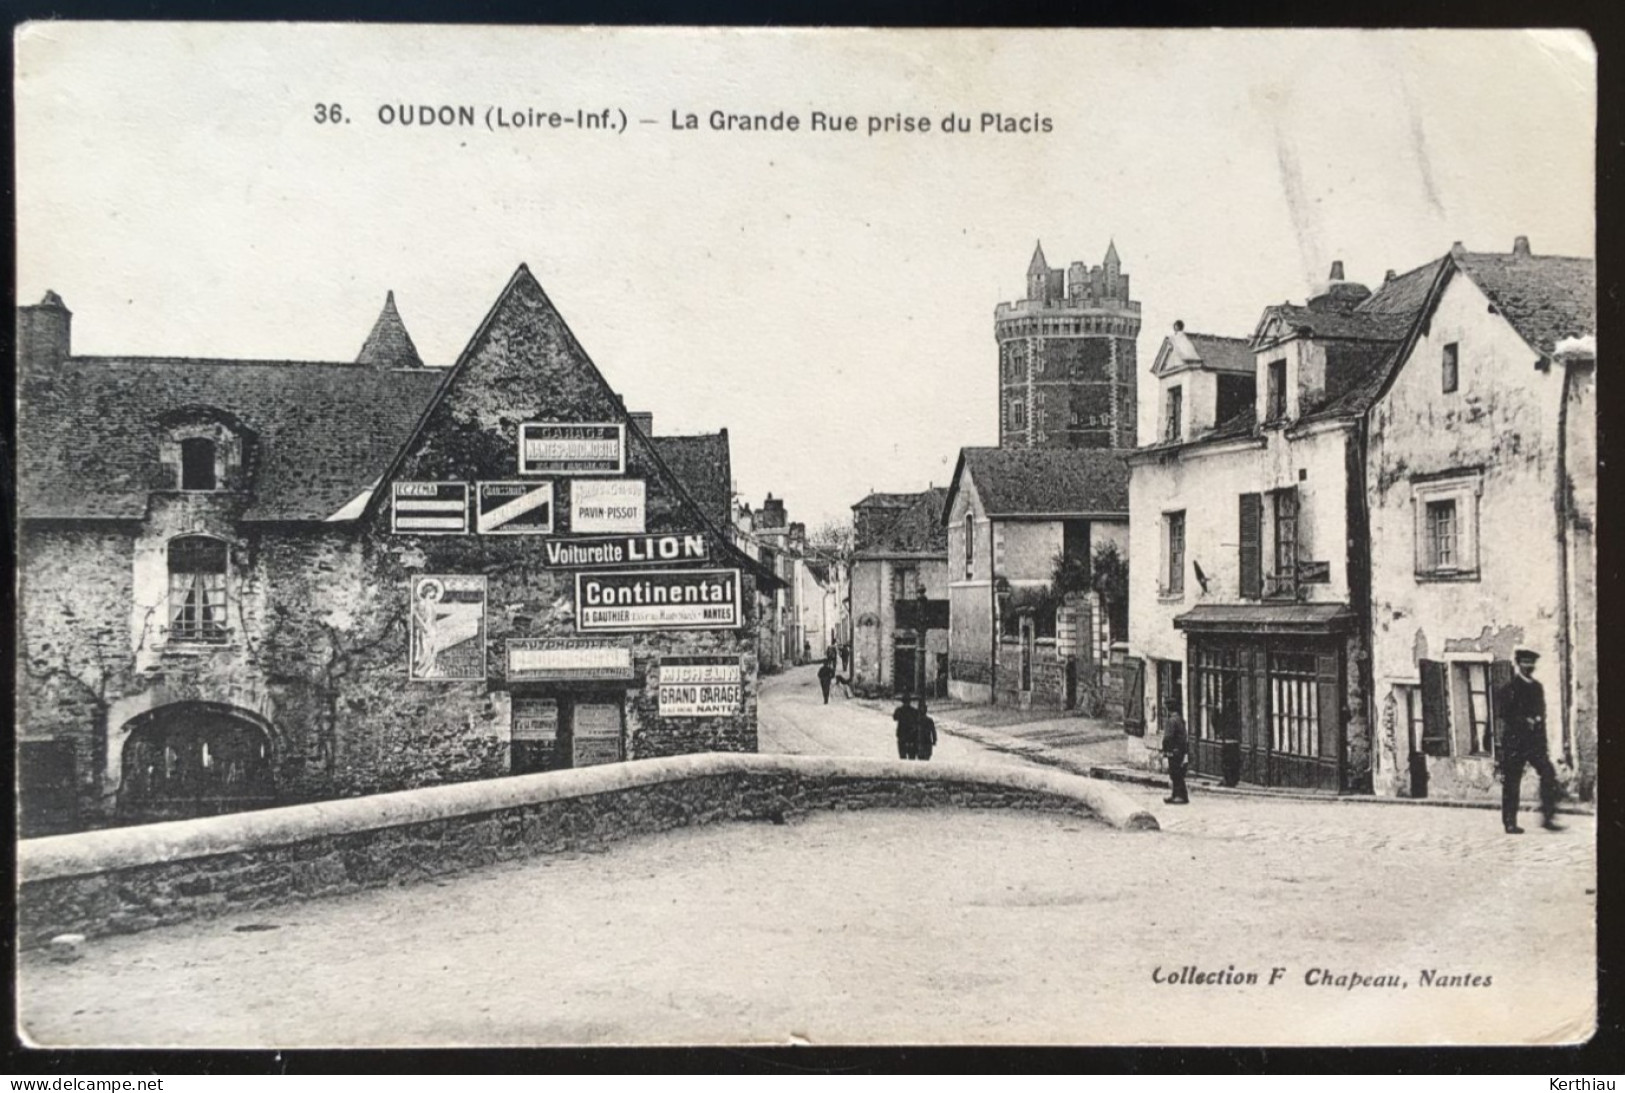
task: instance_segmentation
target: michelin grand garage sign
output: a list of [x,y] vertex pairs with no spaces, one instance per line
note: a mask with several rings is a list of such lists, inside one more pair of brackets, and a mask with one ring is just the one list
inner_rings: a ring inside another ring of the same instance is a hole
[[740,570],[734,569],[694,570],[576,573],[576,623],[578,631],[607,632],[670,629],[735,629],[742,626]]

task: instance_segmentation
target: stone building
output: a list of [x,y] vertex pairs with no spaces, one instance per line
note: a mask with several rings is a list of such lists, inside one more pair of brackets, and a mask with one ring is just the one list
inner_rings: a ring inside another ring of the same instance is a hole
[[756,748],[754,609],[758,582],[772,583],[696,502],[602,377],[528,270],[520,266],[452,368],[423,368],[391,298],[354,363],[74,356],[67,308],[53,295],[19,311],[18,765],[25,833],[161,819],[673,753]]
[[873,493],[854,505],[854,549],[848,582],[848,613],[852,627],[851,683],[855,690],[865,694],[946,693],[948,674],[948,575],[946,530],[941,519],[947,490],[934,487],[919,493]]
[[1498,794],[1494,689],[1511,674],[1515,649],[1535,650],[1547,700],[1549,753],[1573,792],[1591,798],[1596,778],[1596,579],[1593,537],[1596,519],[1595,268],[1593,260],[1536,255],[1522,236],[1509,253],[1475,253],[1456,247],[1438,266],[1418,320],[1380,380],[1365,422],[1365,472],[1370,510],[1372,674],[1379,719],[1373,766],[1376,791],[1411,796],[1469,797]]
[[[1129,555],[1128,472],[1123,453],[1111,450],[1024,450],[962,448],[945,502],[950,602],[948,694],[963,701],[1089,709],[1096,704],[1113,634],[1108,606],[1090,586],[1096,553],[1109,545],[1126,564]],[[1081,588],[1056,587],[1056,564],[1065,558]],[[1127,614],[1120,614],[1116,637],[1126,638]]]
[[999,351],[999,446],[1007,448],[1133,448],[1136,442],[1137,337],[1140,329],[1140,302],[1130,299],[1129,280],[1113,243],[1109,246],[1101,265],[1090,268],[1076,261],[1066,270],[1049,268],[1040,245],[1036,247],[1028,269],[1026,298],[996,307],[995,328]]
[[1376,293],[1345,279],[1339,262],[1308,304],[1266,307],[1250,342],[1254,370],[1253,397],[1226,420],[1217,420],[1226,376],[1238,372],[1228,340],[1190,334],[1178,325],[1158,354],[1159,406],[1175,427],[1129,456],[1132,539],[1130,644],[1135,664],[1143,670],[1137,719],[1147,749],[1156,749],[1158,713],[1168,701],[1186,712],[1193,770],[1256,784],[1349,791],[1371,789],[1371,729],[1366,682],[1370,654],[1364,617],[1370,588],[1360,453],[1362,413],[1369,404],[1369,382],[1419,314],[1438,263],[1387,280]]

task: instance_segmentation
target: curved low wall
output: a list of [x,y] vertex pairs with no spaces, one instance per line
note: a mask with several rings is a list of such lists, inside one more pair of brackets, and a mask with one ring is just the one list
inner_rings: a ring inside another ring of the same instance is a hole
[[1047,770],[852,758],[706,753],[467,783],[198,819],[27,840],[18,843],[18,925],[21,945],[39,945],[59,933],[103,934],[129,932],[202,916],[419,880],[533,854],[593,847],[631,835],[724,820],[776,819],[801,810],[882,807],[1008,807],[1086,813],[1120,829],[1157,830],[1157,820],[1112,784]]

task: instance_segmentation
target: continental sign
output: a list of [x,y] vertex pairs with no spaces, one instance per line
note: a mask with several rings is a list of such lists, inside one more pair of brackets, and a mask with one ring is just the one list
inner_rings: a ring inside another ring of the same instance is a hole
[[725,716],[739,713],[742,707],[743,673],[738,657],[695,656],[691,657],[664,657],[660,663],[658,685],[658,711],[660,717],[690,717]]
[[549,568],[609,568],[628,565],[692,563],[709,561],[709,551],[704,534],[671,534],[551,540],[543,544],[542,563]]
[[735,629],[743,625],[741,599],[741,575],[738,569],[576,573],[576,624],[579,632],[639,631],[669,629]]

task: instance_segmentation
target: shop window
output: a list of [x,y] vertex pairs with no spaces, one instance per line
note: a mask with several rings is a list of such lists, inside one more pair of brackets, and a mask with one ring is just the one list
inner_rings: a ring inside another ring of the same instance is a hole
[[227,543],[207,536],[187,536],[173,539],[168,546],[169,596],[169,639],[174,642],[197,643],[221,643],[227,639]]

